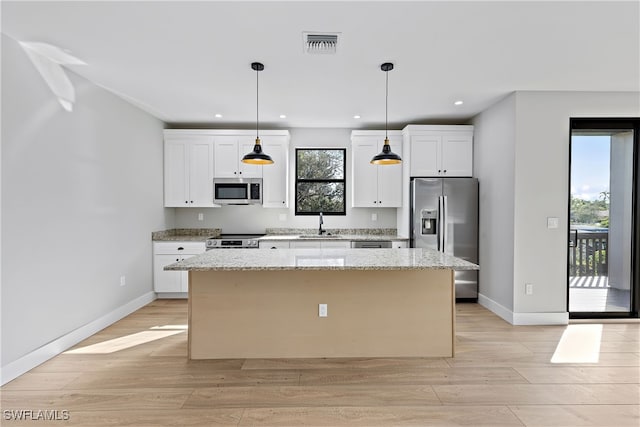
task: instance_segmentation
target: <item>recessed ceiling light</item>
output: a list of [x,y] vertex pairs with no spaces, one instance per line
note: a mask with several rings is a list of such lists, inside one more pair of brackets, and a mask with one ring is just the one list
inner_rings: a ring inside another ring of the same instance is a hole
[[359,119],[362,117],[359,115],[354,115],[353,118],[355,119]]
[[463,101],[461,100],[457,100],[459,101],[455,101],[454,104],[455,105],[462,105],[463,103]]
[[215,114],[215,117],[218,118],[222,118],[223,117],[222,114]]
[[283,114],[282,113],[279,117],[282,119],[286,118],[287,116]]

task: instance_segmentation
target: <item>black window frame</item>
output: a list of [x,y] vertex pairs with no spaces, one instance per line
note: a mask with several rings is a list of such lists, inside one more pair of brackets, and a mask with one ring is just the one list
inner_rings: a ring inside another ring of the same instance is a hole
[[[333,216],[346,216],[347,192],[347,182],[346,184],[347,169],[346,148],[330,147],[319,147],[317,148],[295,148],[295,185],[294,189],[295,209],[295,216],[312,216],[319,215],[320,211],[314,212],[300,212],[298,204],[298,184],[307,182],[310,183],[342,183],[344,187],[344,192],[343,196],[344,200],[342,211],[336,212],[328,212],[322,211],[322,215]],[[299,168],[298,161],[298,155],[299,151],[342,151],[343,159],[343,179],[300,179],[298,172]]]

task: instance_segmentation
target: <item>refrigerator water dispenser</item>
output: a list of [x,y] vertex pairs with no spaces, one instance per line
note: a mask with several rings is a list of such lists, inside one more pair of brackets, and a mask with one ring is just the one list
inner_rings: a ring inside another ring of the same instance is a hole
[[421,235],[433,235],[437,234],[437,211],[433,210],[421,210]]

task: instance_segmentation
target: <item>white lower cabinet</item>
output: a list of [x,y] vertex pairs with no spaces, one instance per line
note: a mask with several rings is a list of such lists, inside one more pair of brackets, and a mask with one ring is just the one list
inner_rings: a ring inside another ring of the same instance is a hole
[[291,246],[290,245],[289,241],[259,241],[259,248],[262,249],[277,249],[288,248]]
[[[343,249],[351,247],[351,240],[288,240],[286,241],[259,241],[259,249],[271,249],[294,248],[308,248],[323,249],[336,248]],[[392,243],[392,248],[407,248],[409,243],[405,240],[394,240]]]
[[295,240],[297,241],[290,241],[290,248],[314,248],[318,249],[333,248],[340,248],[342,249],[351,247],[351,241],[340,240],[324,241],[315,240],[303,241]]
[[338,241],[322,241],[320,242],[321,246],[321,248],[338,248],[342,249],[351,247],[351,241],[345,241],[342,240]]
[[154,270],[153,278],[154,282],[154,291],[159,294],[166,293],[184,293],[188,292],[188,272],[180,271],[164,271],[165,266],[191,257],[206,252],[205,242],[154,242],[153,247],[154,256],[153,260]]

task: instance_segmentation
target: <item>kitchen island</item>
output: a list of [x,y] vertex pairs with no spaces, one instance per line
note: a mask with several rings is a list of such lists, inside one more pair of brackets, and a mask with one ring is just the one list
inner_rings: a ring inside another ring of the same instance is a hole
[[[189,309],[188,350],[190,359],[309,357],[452,357],[454,353],[455,323],[454,270],[478,269],[477,265],[432,250],[413,248],[409,249],[288,249],[270,250],[242,249],[214,250],[165,267],[165,270],[189,270]],[[327,317],[319,317],[319,304],[327,304]]]

